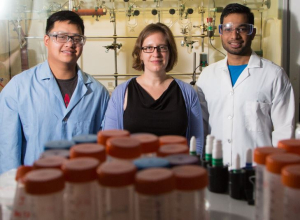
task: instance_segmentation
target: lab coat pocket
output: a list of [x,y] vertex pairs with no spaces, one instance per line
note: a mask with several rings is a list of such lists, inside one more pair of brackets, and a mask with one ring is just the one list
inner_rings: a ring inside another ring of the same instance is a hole
[[268,130],[270,114],[271,104],[260,102],[259,101],[255,102],[251,102],[247,101],[249,102],[245,102],[244,108],[245,116],[245,125],[247,130],[255,132],[262,132],[267,129]]
[[92,130],[91,128],[92,126],[92,122],[90,120],[86,120],[84,121],[78,121],[76,122],[74,127],[73,136],[77,135],[86,134],[90,134]]

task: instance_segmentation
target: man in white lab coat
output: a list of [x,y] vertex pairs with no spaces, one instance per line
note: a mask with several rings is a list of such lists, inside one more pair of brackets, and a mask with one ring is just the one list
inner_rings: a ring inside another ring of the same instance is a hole
[[238,153],[241,159],[241,166],[244,166],[246,161],[246,151],[257,147],[266,146],[272,146],[276,147],[279,140],[293,137],[295,105],[293,89],[287,75],[283,69],[270,61],[256,55],[251,48],[251,43],[254,38],[256,31],[253,26],[254,22],[254,16],[248,7],[238,4],[229,4],[224,9],[221,16],[221,23],[219,26],[220,37],[224,48],[227,52],[226,58],[205,68],[201,74],[196,84],[201,104],[204,123],[205,135],[212,134],[217,139],[222,140],[223,148],[223,163],[235,167],[235,158]]

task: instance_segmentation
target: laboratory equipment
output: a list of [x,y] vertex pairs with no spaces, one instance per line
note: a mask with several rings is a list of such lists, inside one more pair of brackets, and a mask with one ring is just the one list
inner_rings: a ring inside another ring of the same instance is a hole
[[278,148],[282,148],[286,150],[286,151],[290,153],[294,153],[300,155],[300,139],[287,139],[285,140],[280,140],[278,143]]
[[156,153],[159,148],[159,143],[158,136],[154,135],[155,134],[143,133],[138,133],[134,134],[131,134],[131,137],[139,140],[141,144],[141,147],[142,157],[151,157],[156,156]]
[[190,141],[189,154],[195,156],[197,155],[196,148],[196,140],[195,136],[192,136]]
[[134,220],[134,181],[135,175],[137,170],[135,166],[131,163],[123,161],[111,161],[113,162],[103,164],[97,169],[98,179],[99,183],[97,196],[98,212],[99,219],[112,220]]
[[187,145],[185,144],[167,144],[160,146],[160,147],[157,152],[157,156],[160,157],[165,157],[170,155],[183,154],[189,154],[189,149]]
[[100,144],[106,147],[106,142],[109,138],[116,137],[123,137],[130,136],[130,135],[129,131],[125,130],[114,129],[110,130],[105,130],[99,131],[97,135],[98,139],[98,144]]
[[142,170],[152,168],[169,168],[170,166],[170,164],[168,160],[164,158],[154,157],[150,157],[146,158],[142,158],[134,160],[133,163],[137,168],[138,170]]
[[75,143],[74,141],[62,140],[58,140],[56,141],[52,141],[46,142],[44,146],[46,152],[48,150],[59,149],[64,149],[69,150]]
[[61,169],[62,165],[65,161],[67,161],[68,160],[63,157],[59,156],[51,156],[47,157],[41,158],[35,161],[33,165],[33,169],[41,169],[50,168],[57,169]]
[[205,152],[205,156],[202,160],[201,163],[204,168],[207,168],[208,165],[212,166],[212,156],[213,146],[214,136],[210,135],[207,135],[206,138]]
[[228,189],[229,187],[229,193],[230,197],[236,199],[241,200],[245,199],[245,193],[244,189],[245,185],[245,171],[241,168],[240,163],[240,156],[238,153],[236,156],[235,167],[233,167],[233,169],[229,171],[229,184]]
[[102,145],[94,143],[87,143],[85,144],[78,144],[73,146],[70,150],[70,157],[71,159],[76,158],[85,157],[89,157],[94,158],[98,160],[100,164],[106,161],[106,154],[105,147]]
[[182,136],[176,135],[164,135],[159,137],[160,146],[168,144],[183,144],[187,145],[187,143],[188,143],[186,138]]
[[170,155],[165,157],[169,162],[171,167],[185,165],[200,165],[199,157],[186,154],[173,154],[175,155]]
[[86,135],[78,135],[73,137],[72,140],[76,143],[74,144],[89,143],[97,143],[97,135],[93,134],[90,134]]

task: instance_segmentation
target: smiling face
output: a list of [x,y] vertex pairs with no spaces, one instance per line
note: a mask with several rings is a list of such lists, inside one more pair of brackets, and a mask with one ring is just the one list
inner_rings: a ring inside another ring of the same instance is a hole
[[[73,40],[69,40],[69,41],[65,43],[61,43],[55,42],[55,37],[50,37],[46,34],[44,37],[44,43],[45,45],[48,49],[48,61],[51,67],[52,66],[61,66],[61,65],[73,68],[74,67],[76,66],[77,61],[79,58],[81,54],[83,49],[83,45],[78,45],[74,44]],[[75,24],[70,24],[69,21],[57,21],[54,23],[54,27],[50,30],[50,33],[58,32],[62,32],[67,33],[70,35],[77,34],[82,35],[82,32],[79,27]]]
[[[228,56],[232,55],[245,56],[250,56],[251,54],[251,44],[253,39],[255,35],[255,28],[250,36],[245,33],[237,33],[237,31],[232,31],[231,33],[220,35],[223,47],[228,52]],[[243,24],[248,23],[247,14],[234,13],[232,14],[227,15],[229,16],[224,17],[223,24],[230,23],[230,22],[236,27],[237,27],[241,24]]]
[[[155,49],[153,53],[146,53],[141,50],[140,57],[144,64],[144,73],[166,73],[166,68],[168,64],[169,58],[169,51],[162,52]],[[142,45],[142,47],[153,46],[151,47],[156,47],[164,45],[164,46],[168,46],[168,44],[165,36],[161,32],[157,32],[150,35],[146,38],[145,39]]]

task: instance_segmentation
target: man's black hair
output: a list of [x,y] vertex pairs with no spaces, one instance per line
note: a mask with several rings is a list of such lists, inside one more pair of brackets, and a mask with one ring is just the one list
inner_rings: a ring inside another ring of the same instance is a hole
[[60,11],[53,14],[47,19],[46,30],[45,29],[46,34],[48,34],[54,26],[54,23],[57,21],[61,21],[59,22],[65,21],[69,21],[70,24],[74,24],[78,26],[81,30],[81,31],[84,36],[84,25],[83,21],[79,15],[74,12],[65,10],[67,11]]
[[220,23],[223,24],[223,22],[224,18],[228,16],[230,14],[236,13],[241,14],[245,14],[247,15],[248,23],[254,25],[254,15],[249,8],[243,5],[236,3],[231,3],[233,4],[228,4],[223,10],[220,19]]

